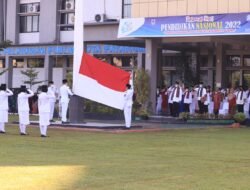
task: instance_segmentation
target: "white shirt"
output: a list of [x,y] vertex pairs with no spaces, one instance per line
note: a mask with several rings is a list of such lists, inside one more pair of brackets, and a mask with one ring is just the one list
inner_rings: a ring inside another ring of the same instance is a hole
[[187,96],[188,94],[187,90],[185,93],[184,91],[184,103],[187,104],[191,104],[192,102],[192,92],[189,92],[189,97]]
[[171,87],[169,87],[165,94],[166,95],[168,95],[168,103],[171,103],[169,104],[173,103],[173,100],[171,100],[171,96],[174,88],[172,85]]
[[125,92],[124,96],[124,100],[125,102],[124,107],[128,106],[132,106],[133,102],[133,89],[129,89]]
[[[246,98],[246,93],[243,91],[238,91],[235,93],[236,97],[236,104],[241,105],[243,105],[245,101],[245,100],[247,97]],[[242,99],[241,97],[242,95]]]
[[[205,96],[207,94],[206,89],[207,88],[201,87],[195,89],[197,93],[197,99],[200,100],[201,100],[201,98]],[[201,93],[201,91],[202,91],[202,92]]]
[[28,99],[34,95],[34,94],[31,90],[27,90],[29,91],[29,95],[28,93],[22,92],[18,94],[18,112],[24,111],[28,111],[30,110],[29,105]]
[[206,101],[205,100],[204,105],[209,105],[211,102],[211,93],[207,93],[206,96],[207,94]]
[[[174,87],[172,92],[170,96],[171,101],[176,102],[181,102],[182,98],[182,96],[183,92],[181,87]],[[177,93],[178,89],[176,88],[179,88],[179,95],[177,98]],[[173,95],[173,100],[172,98]]]
[[12,96],[13,94],[13,92],[8,89],[6,89],[6,91],[1,90],[0,93],[0,110],[7,110],[9,109],[8,100],[8,96]]
[[73,94],[70,89],[67,85],[62,85],[60,88],[60,102],[62,103],[69,102],[69,96],[71,95],[72,97]]
[[50,85],[48,88],[48,94],[54,96],[54,97],[50,99],[52,102],[56,102],[56,98],[57,90],[55,85]]
[[54,97],[52,96],[47,93],[43,92],[39,94],[38,97],[38,107],[39,113],[50,113],[50,99]]

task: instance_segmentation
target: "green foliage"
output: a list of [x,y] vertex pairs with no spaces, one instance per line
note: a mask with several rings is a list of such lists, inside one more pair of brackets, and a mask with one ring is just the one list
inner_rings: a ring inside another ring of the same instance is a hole
[[66,78],[68,82],[69,87],[72,88],[73,82],[73,72],[71,72],[73,71],[69,72],[66,74]]
[[0,42],[0,51],[1,51],[6,48],[10,46],[12,43],[11,41],[7,40],[6,41]]
[[[8,40],[6,41],[0,42],[0,51],[2,51],[6,48],[10,46],[12,43],[12,42]],[[8,68],[6,69],[4,69],[4,70],[0,72],[0,76],[9,70]]]
[[0,72],[0,77],[2,75],[10,69],[7,69],[9,68],[5,69],[4,70]]
[[150,103],[149,100],[150,91],[150,87],[149,83],[150,79],[148,72],[142,69],[139,69],[135,71],[134,88],[136,95],[135,105],[138,105],[136,106],[135,107],[135,114],[138,115],[148,116],[149,114]]
[[43,82],[46,82],[44,81],[37,81],[38,76],[37,78],[37,76],[39,72],[37,71],[32,67],[25,70],[26,71],[21,71],[21,74],[25,75],[25,76],[29,79],[24,81],[23,80],[24,84],[28,84],[30,89],[31,88],[32,88],[33,85],[39,84]]
[[237,123],[241,123],[245,121],[246,119],[246,117],[244,113],[239,113],[241,112],[237,113],[233,116],[233,118]]
[[179,114],[179,118],[183,120],[186,120],[190,118],[190,113],[188,112],[183,112]]

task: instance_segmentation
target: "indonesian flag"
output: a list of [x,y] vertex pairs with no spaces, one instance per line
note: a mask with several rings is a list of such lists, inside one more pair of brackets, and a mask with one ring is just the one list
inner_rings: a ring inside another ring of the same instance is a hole
[[130,79],[130,73],[129,73],[111,65],[93,57],[93,56],[84,53],[82,59],[79,72],[79,76],[77,78],[76,84],[75,86],[77,94],[82,97],[95,101],[118,109],[123,110],[124,106],[124,94],[126,90],[126,84],[128,84]]

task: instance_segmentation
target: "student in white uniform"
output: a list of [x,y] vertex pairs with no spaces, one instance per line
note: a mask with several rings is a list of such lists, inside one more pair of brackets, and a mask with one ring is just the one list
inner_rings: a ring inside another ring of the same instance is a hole
[[125,122],[126,128],[124,129],[130,129],[131,125],[131,117],[132,113],[133,97],[133,89],[132,89],[130,84],[128,84],[126,85],[127,89],[126,93],[124,95],[125,102],[124,107],[124,112]]
[[13,95],[12,91],[10,91],[10,90],[6,88],[6,84],[1,84],[0,89],[0,133],[3,134],[5,133],[5,123],[9,122],[8,121],[8,112],[9,108],[8,101],[8,97]]
[[41,137],[47,137],[47,128],[49,124],[50,126],[50,98],[53,98],[53,96],[48,94],[48,87],[45,85],[43,85],[41,91],[42,91],[38,96],[38,101],[39,119],[39,123],[41,135]]
[[211,92],[211,88],[212,87],[208,86],[207,85],[205,98],[204,105],[204,113],[209,113],[209,106],[211,102],[211,94],[212,96]]
[[245,111],[243,110],[245,101],[247,99],[246,94],[244,91],[242,86],[240,86],[238,91],[235,93],[236,97],[236,101],[238,112],[244,113],[243,112]]
[[26,87],[27,86],[22,85],[20,88],[20,93],[18,95],[17,101],[18,105],[19,123],[20,135],[27,135],[26,131],[26,127],[29,123],[30,125],[29,114],[30,109],[29,104],[29,98],[33,96],[34,94],[31,90],[27,90]]
[[192,102],[192,93],[190,92],[188,87],[185,87],[184,98],[184,112],[186,112],[190,113],[190,105]]
[[179,86],[179,82],[176,81],[175,86],[171,94],[171,98],[170,96],[172,103],[173,101],[173,117],[178,117],[179,115],[180,103],[182,100],[182,96],[183,92],[181,87]]
[[50,99],[50,122],[54,122],[53,118],[54,114],[56,99],[57,95],[57,91],[56,86],[55,86],[53,81],[50,81],[49,84],[48,90],[48,94],[53,96],[54,97]]
[[63,80],[63,84],[60,88],[60,96],[61,112],[62,120],[62,124],[67,123],[68,123],[67,120],[67,113],[69,101],[69,96],[72,96],[73,94],[68,85],[67,84],[67,80],[65,79]]

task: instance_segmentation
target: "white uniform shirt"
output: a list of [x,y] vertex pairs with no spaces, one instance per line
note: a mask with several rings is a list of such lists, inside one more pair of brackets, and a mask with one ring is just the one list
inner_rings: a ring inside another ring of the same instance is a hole
[[168,95],[168,103],[171,103],[169,104],[173,103],[173,100],[171,100],[171,96],[174,88],[172,85],[171,87],[169,87],[165,94],[166,95]]
[[247,97],[246,98],[246,93],[243,91],[238,91],[235,93],[236,97],[236,104],[241,105],[243,105],[245,101],[245,100]]
[[187,104],[191,104],[192,102],[192,92],[189,92],[189,96],[188,97],[188,92],[186,92],[188,91],[184,92],[184,103]]
[[211,93],[207,93],[206,96],[207,94],[206,101],[205,100],[204,105],[209,105],[211,102]]
[[125,92],[124,96],[124,100],[125,102],[124,107],[128,106],[132,106],[133,102],[133,89],[129,89]]
[[72,91],[70,89],[67,85],[62,85],[60,88],[60,102],[62,103],[66,103],[64,102],[68,103],[69,101],[69,95],[73,95]]
[[0,110],[9,110],[8,100],[8,96],[12,96],[13,94],[13,92],[8,89],[5,91],[1,90],[0,93]]
[[38,107],[39,113],[50,113],[50,99],[54,97],[44,92],[43,92],[39,94],[38,97]]
[[207,93],[205,88],[204,87],[200,87],[195,89],[197,93],[197,97],[198,101],[202,99],[201,98],[205,96]]
[[55,85],[50,85],[48,88],[48,94],[54,96],[54,97],[50,99],[52,103],[53,102],[56,102],[56,98],[57,90]]
[[28,111],[30,110],[29,105],[28,99],[34,95],[34,94],[31,90],[27,90],[29,91],[29,95],[28,93],[22,92],[18,94],[18,112],[24,111]]
[[[174,87],[170,97],[171,101],[176,102],[181,102],[182,98],[182,96],[183,92],[181,87],[175,87]],[[177,98],[177,95],[178,89],[176,88],[179,88],[179,95]],[[173,99],[172,97],[173,95]]]

